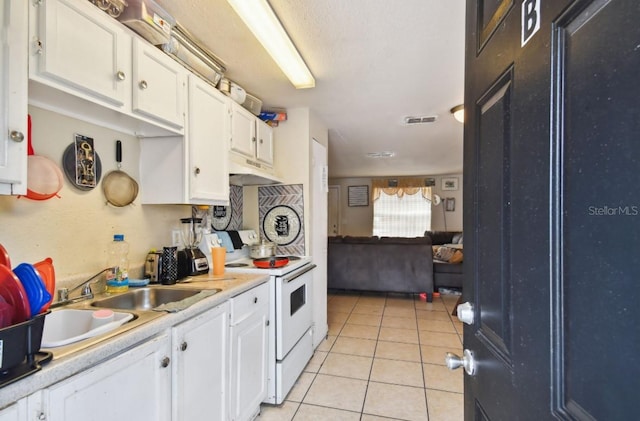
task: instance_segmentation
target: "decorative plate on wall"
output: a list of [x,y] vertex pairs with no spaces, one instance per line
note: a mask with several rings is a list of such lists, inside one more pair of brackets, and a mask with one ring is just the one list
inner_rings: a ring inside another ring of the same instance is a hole
[[267,240],[281,246],[290,244],[296,240],[301,230],[301,219],[297,212],[291,207],[284,205],[272,207],[266,214],[263,221],[263,229]]
[[217,231],[225,230],[228,227],[232,217],[232,210],[231,206],[213,206],[212,211],[211,226]]

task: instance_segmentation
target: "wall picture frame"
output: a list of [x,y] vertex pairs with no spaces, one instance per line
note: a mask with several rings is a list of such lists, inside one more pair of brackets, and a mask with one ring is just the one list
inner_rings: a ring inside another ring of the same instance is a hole
[[454,212],[455,210],[455,198],[450,197],[445,199],[445,211],[450,212]]
[[458,177],[443,177],[441,181],[441,189],[444,191],[454,191],[459,189],[458,181]]
[[348,206],[350,207],[369,206],[369,185],[360,185],[358,186],[348,186]]

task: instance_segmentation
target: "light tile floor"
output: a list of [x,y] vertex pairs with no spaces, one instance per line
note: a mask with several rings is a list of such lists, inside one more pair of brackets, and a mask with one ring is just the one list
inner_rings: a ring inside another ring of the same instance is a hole
[[403,294],[384,294],[330,293],[328,297],[328,314],[329,336],[319,347],[283,404],[278,406],[263,404],[257,421],[350,420],[359,421],[392,420],[421,421],[454,421],[463,419],[463,370],[449,371],[444,364],[445,352],[450,351],[462,355],[462,325],[451,313],[459,296],[445,295],[435,298],[433,303],[427,303],[422,297]]

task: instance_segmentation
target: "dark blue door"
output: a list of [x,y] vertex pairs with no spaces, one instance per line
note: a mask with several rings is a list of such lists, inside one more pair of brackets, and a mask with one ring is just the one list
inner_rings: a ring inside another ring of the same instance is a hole
[[464,193],[465,269],[464,300],[473,304],[474,322],[464,327],[464,347],[476,363],[473,375],[465,374],[465,420],[508,420],[581,419],[616,420],[637,419],[640,413],[640,313],[637,306],[640,294],[640,4],[637,0],[467,0]]

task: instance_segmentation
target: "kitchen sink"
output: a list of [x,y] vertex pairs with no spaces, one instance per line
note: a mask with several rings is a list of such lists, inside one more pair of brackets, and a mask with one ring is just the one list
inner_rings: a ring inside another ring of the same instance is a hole
[[42,347],[51,348],[63,346],[110,332],[117,329],[124,324],[137,318],[134,314],[126,312],[113,312],[104,310],[100,311],[92,310],[70,309],[63,309],[53,311],[46,316],[43,332],[42,343]]
[[161,305],[182,300],[193,296],[201,292],[200,290],[190,289],[181,289],[173,288],[169,289],[163,288],[142,288],[94,301],[91,305],[95,307],[126,310],[150,310]]

